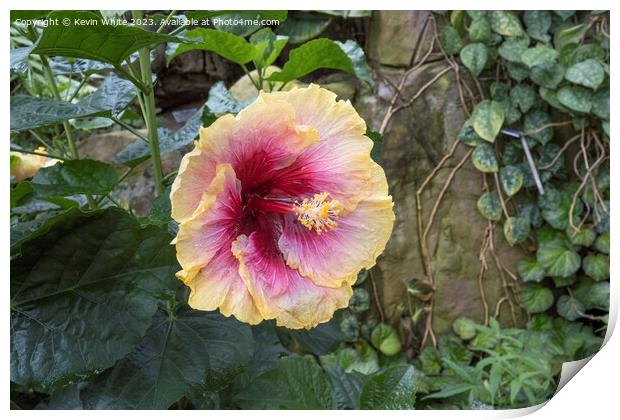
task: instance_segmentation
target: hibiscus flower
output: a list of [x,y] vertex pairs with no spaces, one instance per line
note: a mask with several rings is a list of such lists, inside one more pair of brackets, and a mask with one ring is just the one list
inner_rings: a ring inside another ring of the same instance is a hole
[[202,310],[219,310],[226,316],[232,315],[246,323],[255,324],[264,319],[275,319],[278,325],[290,328],[311,328],[332,318],[336,310],[347,306],[357,274],[362,268],[370,268],[384,249],[392,231],[394,215],[384,172],[370,157],[372,141],[365,136],[366,125],[348,101],[337,101],[334,93],[314,85],[285,92],[263,93],[249,106],[236,116],[224,115],[207,128],[203,128],[193,150],[184,157],[171,191],[172,215],[179,224],[178,234],[174,241],[182,270],[176,275],[191,288],[189,306]]
[[40,147],[35,150],[39,155],[17,152],[10,152],[11,161],[10,168],[11,174],[17,183],[34,176],[40,168],[51,166],[59,162],[57,159],[53,159],[43,156],[46,152],[45,147]]

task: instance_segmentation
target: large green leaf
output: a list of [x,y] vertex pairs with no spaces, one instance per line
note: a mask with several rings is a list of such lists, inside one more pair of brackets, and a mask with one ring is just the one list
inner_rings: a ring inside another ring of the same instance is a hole
[[247,387],[234,397],[234,401],[243,409],[334,409],[335,403],[327,376],[318,364],[309,356],[304,357],[292,356],[280,359],[276,367],[258,376]]
[[489,143],[485,143],[480,145],[476,146],[472,154],[472,161],[475,167],[480,171],[486,173],[493,173],[498,171],[498,165],[494,149]]
[[360,396],[360,409],[383,410],[394,410],[398,409],[407,410],[414,409],[416,387],[414,380],[414,367],[407,365],[400,365],[391,367],[368,378],[364,384]]
[[570,321],[574,321],[584,314],[585,308],[582,302],[575,298],[571,296],[567,295],[561,295],[556,304],[556,309],[559,315],[566,319]]
[[536,258],[530,257],[526,257],[519,262],[517,266],[517,271],[521,279],[525,282],[540,282],[544,278],[546,274],[545,270]]
[[543,65],[535,66],[530,70],[530,79],[540,86],[550,89],[555,89],[564,77],[565,71],[563,66],[557,63],[548,63]]
[[583,268],[585,273],[595,281],[599,281],[608,279],[610,275],[610,265],[609,256],[601,254],[588,254],[583,260]]
[[20,244],[21,255],[11,261],[11,380],[21,385],[48,388],[84,378],[110,366],[131,351],[140,341],[150,324],[157,307],[157,300],[171,292],[178,282],[173,275],[178,268],[173,247],[169,245],[172,237],[161,229],[153,227],[140,228],[138,222],[124,211],[115,208],[103,211],[83,213],[78,210],[71,210],[54,224],[45,226]]
[[522,53],[521,58],[522,62],[531,68],[535,66],[546,65],[554,62],[558,55],[558,52],[554,49],[544,44],[539,44],[535,47],[529,48]]
[[510,36],[518,36],[523,34],[523,30],[518,17],[515,13],[511,11],[496,10],[490,12],[490,19],[492,30],[501,35]]
[[564,86],[557,93],[557,98],[560,103],[571,110],[583,113],[589,113],[592,107],[592,100],[593,98],[592,91],[586,88],[578,86]]
[[359,396],[366,377],[362,374],[356,371],[346,372],[341,368],[337,366],[325,368],[336,399],[336,405],[338,409],[359,409]]
[[180,43],[172,54],[168,58],[169,63],[173,58],[185,52],[195,50],[204,50],[211,51],[221,56],[226,59],[241,65],[252,61],[256,53],[255,46],[250,43],[240,36],[231,33],[205,28],[196,28],[186,32],[185,37],[189,39],[195,39],[197,42],[189,43]]
[[592,59],[588,59],[571,66],[566,72],[566,79],[576,84],[582,85],[589,88],[596,89],[599,87],[604,80],[605,74],[602,66],[598,60]]
[[537,252],[537,259],[545,269],[549,276],[567,277],[577,272],[581,264],[581,258],[577,252],[573,249],[572,245],[565,240],[559,239],[555,239],[541,244]]
[[464,47],[460,52],[459,56],[464,65],[469,69],[473,76],[477,77],[481,73],[485,66],[487,62],[488,56],[487,49],[485,45],[481,43],[471,43]]
[[[158,133],[160,148],[160,153],[164,154],[174,150],[177,150],[192,143],[199,133],[199,129],[203,124],[203,118],[204,106],[198,109],[185,123],[182,127],[175,131],[164,128],[158,128]],[[130,167],[134,167],[150,157],[150,146],[141,139],[137,139],[134,143],[129,144],[114,157],[115,162],[121,163]]]
[[494,142],[495,139],[500,130],[504,121],[504,112],[501,105],[498,102],[489,100],[484,100],[477,105],[471,117],[473,128],[480,137],[489,142]]
[[[333,69],[343,71],[357,76],[362,80],[371,83],[368,73],[368,68],[360,64],[360,51],[351,49],[358,44],[341,44],[326,38],[320,38],[306,43],[295,49],[291,50],[289,57],[282,70],[271,75],[268,80],[275,81],[286,82],[300,78],[317,70],[323,68]],[[347,55],[347,51],[351,52],[355,52],[358,56],[356,63]]]
[[112,191],[118,182],[118,177],[113,167],[105,163],[87,159],[81,160],[70,160],[48,167],[40,169],[32,180],[31,185],[36,195],[43,196],[68,196],[78,194],[82,194],[105,195]]
[[553,292],[547,288],[535,283],[527,283],[521,288],[520,295],[520,299],[522,304],[527,311],[532,314],[546,311],[548,309],[553,305],[554,299]]
[[131,82],[120,78],[111,72],[106,78],[97,91],[87,96],[79,102],[75,103],[24,95],[10,96],[10,121],[11,131],[17,132],[48,125],[60,123],[72,119],[100,116],[109,118],[120,114],[135,97],[137,92]]
[[81,393],[86,409],[166,409],[181,397],[188,394],[192,389],[209,385],[215,386],[222,381],[228,381],[231,375],[237,373],[249,363],[254,351],[254,343],[250,327],[231,318],[225,318],[218,313],[203,312],[182,307],[173,314],[169,315],[162,311],[157,312],[150,329],[137,347],[111,369],[99,377]]
[[36,43],[32,53],[53,56],[60,56],[90,59],[109,63],[119,67],[123,61],[141,48],[164,42],[180,42],[178,38],[164,34],[148,31],[136,26],[106,24],[98,13],[87,11],[54,11],[47,17],[51,20],[56,18],[60,23],[68,19],[68,25],[50,25],[44,28],[41,36]]

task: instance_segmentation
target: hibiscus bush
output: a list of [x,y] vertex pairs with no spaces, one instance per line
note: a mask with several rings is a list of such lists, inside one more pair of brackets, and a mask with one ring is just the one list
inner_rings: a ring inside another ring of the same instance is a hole
[[[380,160],[382,136],[361,118],[351,103],[312,81],[317,74],[342,71],[370,90],[375,84],[363,50],[353,35],[336,40],[324,35],[344,22],[368,20],[370,11],[287,12],[283,11],[11,11],[11,194],[11,408],[64,409],[371,409],[506,408],[537,404],[553,396],[562,362],[586,357],[599,349],[606,329],[609,300],[609,61],[608,12],[436,12],[440,52],[474,81],[479,93],[472,113],[457,138],[471,149],[472,165],[491,178],[477,204],[482,217],[502,226],[508,244],[522,247],[529,256],[517,265],[519,288],[511,291],[529,320],[524,328],[504,328],[491,316],[481,324],[464,317],[454,321],[454,332],[421,348],[402,340],[402,333],[371,308],[378,298],[372,269],[391,236],[396,212]],[[160,76],[152,69],[205,50],[242,78],[231,87],[218,80],[210,85],[207,98],[176,126],[165,125],[155,96]],[[131,138],[106,161],[85,148],[92,133],[121,133]],[[139,212],[121,192],[132,191],[135,173],[146,170],[150,179],[147,210]],[[177,151],[184,156],[178,166],[168,170],[162,156]],[[410,291],[424,302],[432,284]],[[403,312],[413,320],[421,314],[410,306]]]

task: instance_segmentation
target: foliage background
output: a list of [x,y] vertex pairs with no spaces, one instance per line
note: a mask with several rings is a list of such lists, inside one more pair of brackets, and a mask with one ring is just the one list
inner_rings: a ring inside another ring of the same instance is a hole
[[[491,307],[483,315],[454,319],[453,333],[434,336],[432,320],[434,300],[434,263],[422,239],[419,251],[426,268],[424,279],[408,282],[401,313],[407,328],[384,319],[373,272],[360,272],[350,305],[329,322],[309,331],[289,331],[265,322],[256,327],[186,307],[187,289],[173,277],[178,268],[170,241],[175,233],[167,191],[177,168],[168,168],[162,154],[188,149],[201,125],[208,125],[220,114],[239,111],[247,104],[230,84],[245,74],[249,88],[280,89],[339,71],[356,76],[359,89],[373,93],[378,75],[363,52],[367,27],[377,16],[367,12],[243,12],[169,11],[125,13],[140,25],[55,28],[11,24],[11,150],[30,153],[39,145],[64,163],[41,169],[31,180],[11,184],[11,399],[13,408],[174,408],[183,409],[238,408],[410,409],[523,407],[545,401],[553,394],[562,362],[586,357],[599,349],[606,328],[609,299],[609,12],[530,11],[454,11],[429,13],[424,23],[434,35],[429,51],[442,59],[456,76],[462,109],[469,117],[452,146],[411,195],[421,201],[425,185],[460,148],[466,151],[445,182],[448,186],[463,165],[471,164],[481,172],[478,208],[493,237],[495,226],[509,244],[522,249],[527,256],[515,266],[500,270],[514,321],[498,323]],[[208,94],[181,124],[168,124],[155,104],[166,104],[166,72],[176,58],[195,54],[208,55],[216,71],[207,74]],[[277,27],[243,26],[196,28],[167,25],[164,18],[182,15],[186,18],[257,17],[284,21]],[[92,160],[87,148],[91,133],[116,133],[122,131],[132,140],[110,159]],[[14,11],[10,18],[68,17],[100,20],[114,16],[111,12]],[[375,142],[373,156],[379,160],[389,117],[408,105],[396,97],[383,123],[367,133]],[[133,173],[148,167],[146,206],[136,205]],[[409,222],[431,226],[434,210]],[[430,202],[441,204],[443,188]],[[20,157],[11,156],[11,165],[20,165]],[[282,71],[268,69],[275,63]]]

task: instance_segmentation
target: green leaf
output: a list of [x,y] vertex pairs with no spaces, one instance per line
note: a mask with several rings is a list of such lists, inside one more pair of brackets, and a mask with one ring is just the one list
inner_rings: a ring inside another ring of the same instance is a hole
[[299,344],[302,348],[311,353],[318,355],[322,355],[335,350],[342,341],[342,333],[336,320],[332,319],[331,321],[317,325],[318,326],[308,330],[290,330],[291,337],[293,337]]
[[477,134],[471,124],[470,120],[467,120],[461,129],[458,136],[458,140],[469,146],[473,147],[483,143],[483,139]]
[[510,196],[515,195],[521,188],[523,184],[524,178],[523,172],[519,167],[515,166],[506,166],[500,169],[500,179],[502,186],[503,190]]
[[40,169],[32,180],[31,185],[35,194],[41,196],[68,196],[78,194],[105,195],[112,191],[118,182],[118,177],[115,170],[108,164],[102,162],[86,159],[81,160],[70,160]]
[[518,243],[522,242],[528,238],[530,230],[530,226],[529,222],[526,218],[520,217],[510,217],[505,221],[503,229],[505,238],[510,245],[513,246]]
[[349,58],[351,60],[356,77],[370,86],[374,86],[374,82],[371,76],[363,49],[353,40],[348,40],[344,43],[337,41],[335,42]]
[[33,48],[33,46],[29,46],[27,47],[15,48],[10,50],[10,70],[14,71],[21,74],[25,73],[28,69],[27,59]]
[[594,93],[592,100],[592,107],[591,112],[598,117],[602,119],[606,120],[610,118],[610,94],[609,89],[602,89]]
[[429,375],[438,375],[441,370],[441,355],[437,349],[431,346],[426,346],[422,351],[418,357],[418,360],[421,366],[423,372]]
[[531,314],[543,312],[550,308],[553,304],[554,300],[553,292],[549,289],[535,283],[528,283],[521,287],[520,295],[520,299],[527,312]]
[[609,256],[600,254],[588,254],[583,260],[583,268],[585,273],[595,281],[599,281],[609,279],[610,275],[610,267]]
[[567,277],[577,272],[581,264],[581,257],[566,240],[556,239],[541,244],[537,252],[537,259],[544,268],[549,276]]
[[11,131],[18,132],[39,127],[60,123],[72,119],[100,116],[108,118],[119,115],[135,97],[136,93],[132,83],[111,73],[106,78],[97,91],[87,96],[78,103],[73,103],[40,97],[20,95],[10,97],[10,107]]
[[511,89],[510,93],[510,97],[513,102],[518,105],[519,108],[522,113],[527,113],[534,104],[536,100],[536,93],[533,88],[529,85],[522,84],[518,84]]
[[480,42],[484,43],[489,41],[491,37],[491,26],[489,20],[485,17],[481,17],[473,20],[468,29],[469,38],[471,42]]
[[544,42],[551,40],[548,32],[551,27],[552,21],[551,15],[548,11],[540,10],[528,10],[523,13],[523,18],[528,35],[537,40]]
[[403,410],[414,409],[416,387],[414,381],[414,367],[406,365],[389,367],[384,371],[376,374],[367,379],[362,389],[360,396],[360,408],[374,410]]
[[598,251],[602,253],[609,254],[610,250],[610,235],[608,232],[601,235],[596,239],[595,243],[595,247]]
[[48,19],[64,23],[64,19],[69,19],[69,25],[50,25],[45,27],[32,52],[34,54],[53,56],[59,55],[66,57],[85,58],[109,63],[119,67],[123,61],[141,48],[164,42],[180,42],[178,38],[164,34],[148,31],[136,26],[105,24],[100,15],[89,11],[55,11],[49,14]]
[[548,113],[538,110],[534,110],[525,115],[523,122],[523,130],[527,133],[536,131],[537,132],[528,136],[539,141],[543,145],[547,144],[553,137],[554,131],[552,127],[548,127],[540,131],[537,131],[538,130],[544,126],[550,124],[552,121]]
[[108,367],[131,351],[140,341],[150,324],[157,307],[157,299],[166,295],[179,283],[173,276],[178,268],[169,233],[154,227],[140,228],[136,220],[124,211],[114,208],[103,211],[83,213],[76,209],[69,210],[60,218],[40,229],[20,244],[21,255],[11,261],[11,380],[19,384],[47,389],[66,384],[70,381],[81,380]]
[[583,304],[578,300],[568,295],[561,295],[556,304],[556,309],[559,315],[566,319],[570,321],[574,321],[578,319],[585,312],[585,308]]
[[452,327],[454,332],[460,337],[464,340],[470,340],[476,335],[477,331],[476,324],[471,319],[464,317],[459,317],[453,322]]
[[237,373],[248,364],[254,353],[254,341],[249,327],[232,318],[224,318],[221,314],[198,311],[182,307],[171,316],[160,310],[153,319],[153,323],[138,346],[111,369],[98,377],[82,391],[81,396],[86,409],[166,409],[193,389],[207,385],[216,386],[220,381],[228,382],[230,376]]
[[521,63],[509,62],[506,63],[506,68],[510,77],[518,82],[520,82],[527,78],[529,74],[529,68],[525,65]]
[[442,29],[440,36],[440,41],[441,45],[445,52],[449,55],[453,55],[457,53],[462,49],[463,45],[463,41],[458,32],[458,30],[451,26],[447,26]]
[[270,28],[264,28],[250,36],[250,41],[255,47],[255,55],[254,62],[258,68],[265,68],[271,65],[277,58],[288,42],[288,37],[277,35],[274,34]]
[[489,173],[498,172],[498,165],[497,161],[493,147],[489,144],[485,143],[480,145],[475,148],[472,154],[472,161],[474,165],[480,172]]
[[488,55],[486,46],[481,43],[471,43],[464,47],[460,52],[459,56],[464,65],[469,69],[473,76],[477,77],[481,73],[485,66],[487,62]]
[[563,66],[557,63],[548,63],[543,65],[535,66],[530,70],[530,79],[540,86],[550,89],[555,89],[564,78],[565,71]]
[[330,368],[326,368],[336,401],[336,408],[340,410],[350,410],[359,408],[359,396],[366,377],[366,376],[356,371],[350,372],[345,372],[341,367],[334,367]]
[[560,27],[560,29],[555,32],[554,37],[554,45],[557,50],[560,51],[567,45],[572,44],[578,44],[587,31],[588,27],[586,24],[579,24],[574,26],[568,27]]
[[[333,69],[343,71],[355,75],[362,80],[370,84],[372,83],[368,73],[368,69],[364,59],[362,64],[361,58],[363,54],[357,45],[352,41],[345,44],[338,43],[326,38],[322,38],[308,42],[297,48],[290,51],[288,60],[281,71],[272,74],[267,80],[286,82],[300,78],[317,70],[323,68]],[[357,57],[355,64],[347,53],[353,53]]]
[[519,262],[517,266],[517,271],[521,279],[525,282],[540,282],[544,278],[546,274],[545,270],[539,262],[535,258],[531,257],[526,257]]
[[299,44],[310,40],[320,35],[332,23],[332,18],[325,16],[318,15],[307,13],[295,16],[289,16],[285,22],[278,26],[277,31],[278,34],[289,37],[289,42],[293,44]]
[[606,281],[595,282],[595,281],[584,276],[573,289],[573,294],[575,298],[582,302],[587,310],[596,309],[605,310],[609,310],[610,296],[610,283]]
[[[217,13],[217,19],[212,20],[214,27],[221,31],[229,32],[242,37],[247,36],[257,31],[262,26],[260,22],[263,20],[276,20],[282,23],[286,22],[288,11],[278,10],[235,10],[237,11],[211,12],[212,13]],[[202,11],[196,11],[193,15],[199,15]],[[188,13],[188,19],[190,14]]]
[[493,221],[498,221],[501,219],[502,213],[499,196],[496,191],[491,191],[483,193],[477,202],[477,207],[480,213],[487,219]]
[[521,56],[528,48],[530,42],[529,38],[525,37],[510,37],[503,42],[498,49],[498,52],[501,57],[508,61],[517,63],[521,63]]
[[598,88],[604,80],[605,74],[603,68],[598,60],[588,59],[571,66],[566,72],[565,76],[568,81],[587,87],[594,89]]
[[578,86],[564,86],[557,93],[557,98],[561,104],[574,111],[584,113],[589,113],[592,107],[592,91],[588,89]]
[[241,65],[248,63],[254,59],[256,52],[255,46],[248,42],[243,38],[234,34],[213,29],[201,28],[196,28],[186,32],[185,37],[189,39],[195,39],[196,42],[190,43],[180,43],[172,54],[168,58],[168,64],[178,55],[188,51],[197,50],[202,50],[211,51],[221,56],[226,59]]
[[[172,131],[165,128],[157,128],[160,146],[160,154],[164,154],[181,148],[191,144],[198,135],[200,129],[203,125],[203,120],[204,106],[198,109],[185,123],[182,127],[175,131]],[[129,144],[114,157],[114,161],[133,168],[150,157],[150,146],[141,139],[137,139],[134,143]]]
[[379,368],[378,358],[376,353],[366,342],[360,342],[364,344],[358,344],[355,348],[346,347],[342,348],[336,352],[320,356],[321,364],[326,368],[342,368],[346,373],[355,372],[363,374],[371,374],[377,371]]
[[521,61],[526,65],[531,68],[535,66],[545,65],[552,63],[556,60],[558,56],[558,52],[544,44],[539,44],[535,47],[529,48],[521,54]]
[[576,232],[572,227],[568,226],[566,229],[566,233],[571,243],[575,245],[580,246],[590,247],[594,241],[596,237],[594,230],[583,227]]
[[497,11],[491,11],[489,16],[491,25],[493,31],[501,35],[508,36],[519,36],[523,34],[523,30],[519,19],[515,13],[510,11],[495,10]]
[[471,119],[473,127],[477,134],[483,139],[492,143],[501,129],[504,119],[504,113],[500,103],[489,100],[484,100],[477,105],[473,112]]
[[276,367],[260,375],[238,394],[233,399],[242,409],[332,409],[335,405],[329,381],[326,375],[310,356],[303,357],[297,356],[291,356],[280,359]]
[[392,356],[400,352],[401,346],[400,340],[398,334],[394,328],[389,325],[381,323],[372,330],[371,341],[374,347],[381,351],[384,354],[388,356]]

